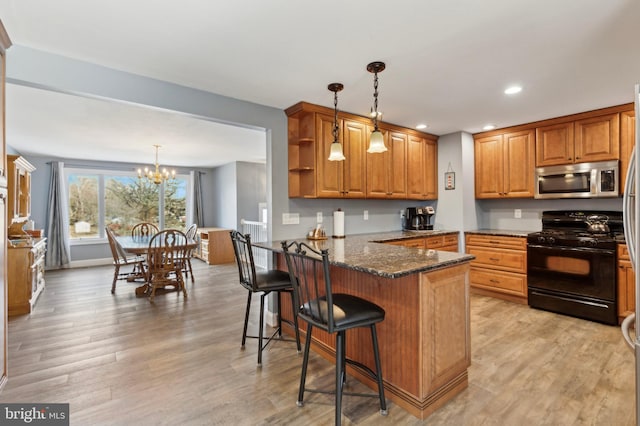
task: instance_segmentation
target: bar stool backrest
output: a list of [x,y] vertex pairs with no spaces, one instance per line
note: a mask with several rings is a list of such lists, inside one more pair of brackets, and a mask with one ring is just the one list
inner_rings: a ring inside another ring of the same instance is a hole
[[327,249],[316,249],[304,242],[295,242],[288,243],[284,241],[282,245],[287,265],[293,285],[296,304],[299,308],[298,315],[305,321],[330,333],[334,333],[335,323],[331,279],[329,269],[329,254]]
[[254,260],[250,234],[243,234],[233,229],[230,234],[233,245],[239,273],[239,281],[242,286],[251,291],[260,291],[257,286],[256,272]]

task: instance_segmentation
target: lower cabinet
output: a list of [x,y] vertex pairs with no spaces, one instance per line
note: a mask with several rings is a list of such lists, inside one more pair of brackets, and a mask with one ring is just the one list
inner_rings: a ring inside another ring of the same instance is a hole
[[444,251],[458,252],[458,233],[453,233],[451,234],[438,235],[427,237],[422,237],[402,239],[402,240],[388,242],[388,244],[414,248],[429,249]]
[[618,268],[618,317],[620,322],[626,317],[635,311],[635,274],[630,259],[628,249],[626,244],[618,244],[617,250]]
[[198,245],[193,255],[209,264],[221,264],[230,263],[235,261],[235,256],[230,235],[230,229],[218,228],[199,228],[197,233]]
[[37,238],[39,239],[13,241],[9,239],[7,254],[8,309],[8,316],[26,314],[31,312],[37,300],[45,285],[45,268],[46,238]]
[[466,252],[476,257],[471,261],[470,280],[470,286],[475,293],[487,295],[518,303],[527,304],[527,263],[526,238],[477,234],[466,234]]

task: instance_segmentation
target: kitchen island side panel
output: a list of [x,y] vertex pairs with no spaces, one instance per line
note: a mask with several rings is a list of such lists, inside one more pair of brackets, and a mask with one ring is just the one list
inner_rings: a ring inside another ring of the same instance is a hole
[[[333,293],[345,293],[359,296],[379,305],[386,311],[385,320],[377,325],[383,375],[386,397],[422,420],[468,386],[467,369],[470,361],[469,294],[469,262],[461,264],[431,271],[412,274],[396,278],[387,278],[334,265],[330,265]],[[349,330],[347,334],[347,356],[372,368],[374,365],[369,328]],[[326,359],[335,362],[335,337],[315,328],[313,332],[312,348]],[[377,386],[368,376],[348,366],[349,373],[373,389]],[[292,319],[291,300],[284,294],[281,306],[283,319]],[[286,271],[283,255],[279,253],[277,257],[277,267]],[[304,334],[307,325],[302,321],[300,327]],[[292,328],[287,328],[286,333],[293,334]]]

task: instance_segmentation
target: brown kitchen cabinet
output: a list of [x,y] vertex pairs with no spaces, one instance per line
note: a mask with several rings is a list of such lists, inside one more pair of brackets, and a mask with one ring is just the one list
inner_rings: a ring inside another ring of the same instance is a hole
[[[384,153],[366,154],[372,126],[369,118],[343,112],[338,113],[339,138],[346,160],[337,162],[328,160],[333,134],[333,109],[303,102],[286,109],[288,120],[288,158],[289,198],[420,199],[437,199],[437,136],[386,123],[379,123],[379,128],[383,133],[388,151]],[[409,139],[413,137],[421,143],[411,151]]]
[[620,113],[620,163],[619,167],[620,173],[620,182],[619,186],[621,195],[622,193],[623,195],[626,182],[626,172],[629,166],[630,158],[633,149],[635,145],[635,113],[633,109],[629,111],[624,111]]
[[513,132],[489,134],[475,139],[475,196],[480,199],[501,198],[534,198],[534,131],[531,129]]
[[235,256],[230,234],[231,229],[217,228],[198,228],[197,235],[198,244],[193,256],[204,261],[208,264],[221,264],[230,263],[235,261]]
[[388,244],[414,248],[427,249],[431,249],[445,251],[458,252],[458,233],[452,233],[450,234],[438,235],[426,237],[421,237],[409,238],[388,242]]
[[629,315],[635,312],[635,274],[630,259],[628,249],[626,244],[618,244],[617,250],[618,266],[618,317],[620,322]]
[[471,261],[470,280],[470,285],[473,292],[527,305],[527,261],[526,238],[466,233],[466,252],[476,257]]
[[10,221],[15,219],[26,220],[30,217],[31,209],[31,174],[36,168],[23,157],[15,155],[7,155],[7,173],[8,195],[8,218]]
[[339,119],[339,139],[342,144],[344,156],[347,158],[343,161],[329,161],[330,147],[333,141],[333,135],[334,117],[322,114],[316,114],[316,135],[318,143],[317,163],[317,198],[365,198],[366,190],[366,159],[365,154],[369,135],[367,123],[362,121]]
[[10,240],[7,251],[8,269],[8,312],[9,316],[25,314],[30,313],[34,307],[39,296],[43,290],[45,285],[45,268],[46,238],[22,239],[20,240]]
[[536,167],[600,161],[618,160],[620,156],[620,117],[619,113],[611,113],[568,122],[552,124],[536,128]]
[[407,198],[419,200],[433,200],[437,199],[438,192],[437,183],[437,141],[419,136],[409,135],[408,142],[407,165]]
[[[407,152],[408,134],[401,132],[391,131],[381,128],[379,129],[383,134],[387,151],[383,153],[366,153],[367,190],[366,197],[369,198],[392,199],[407,199]],[[369,135],[373,129],[369,126]]]

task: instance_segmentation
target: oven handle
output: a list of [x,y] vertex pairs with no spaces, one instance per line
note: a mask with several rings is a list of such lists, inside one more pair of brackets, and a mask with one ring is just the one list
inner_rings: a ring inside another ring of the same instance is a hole
[[594,248],[586,247],[575,247],[553,246],[544,246],[540,245],[528,244],[527,247],[528,248],[545,251],[549,251],[552,250],[556,252],[570,252],[595,253],[604,254],[615,255],[615,250],[611,249]]

